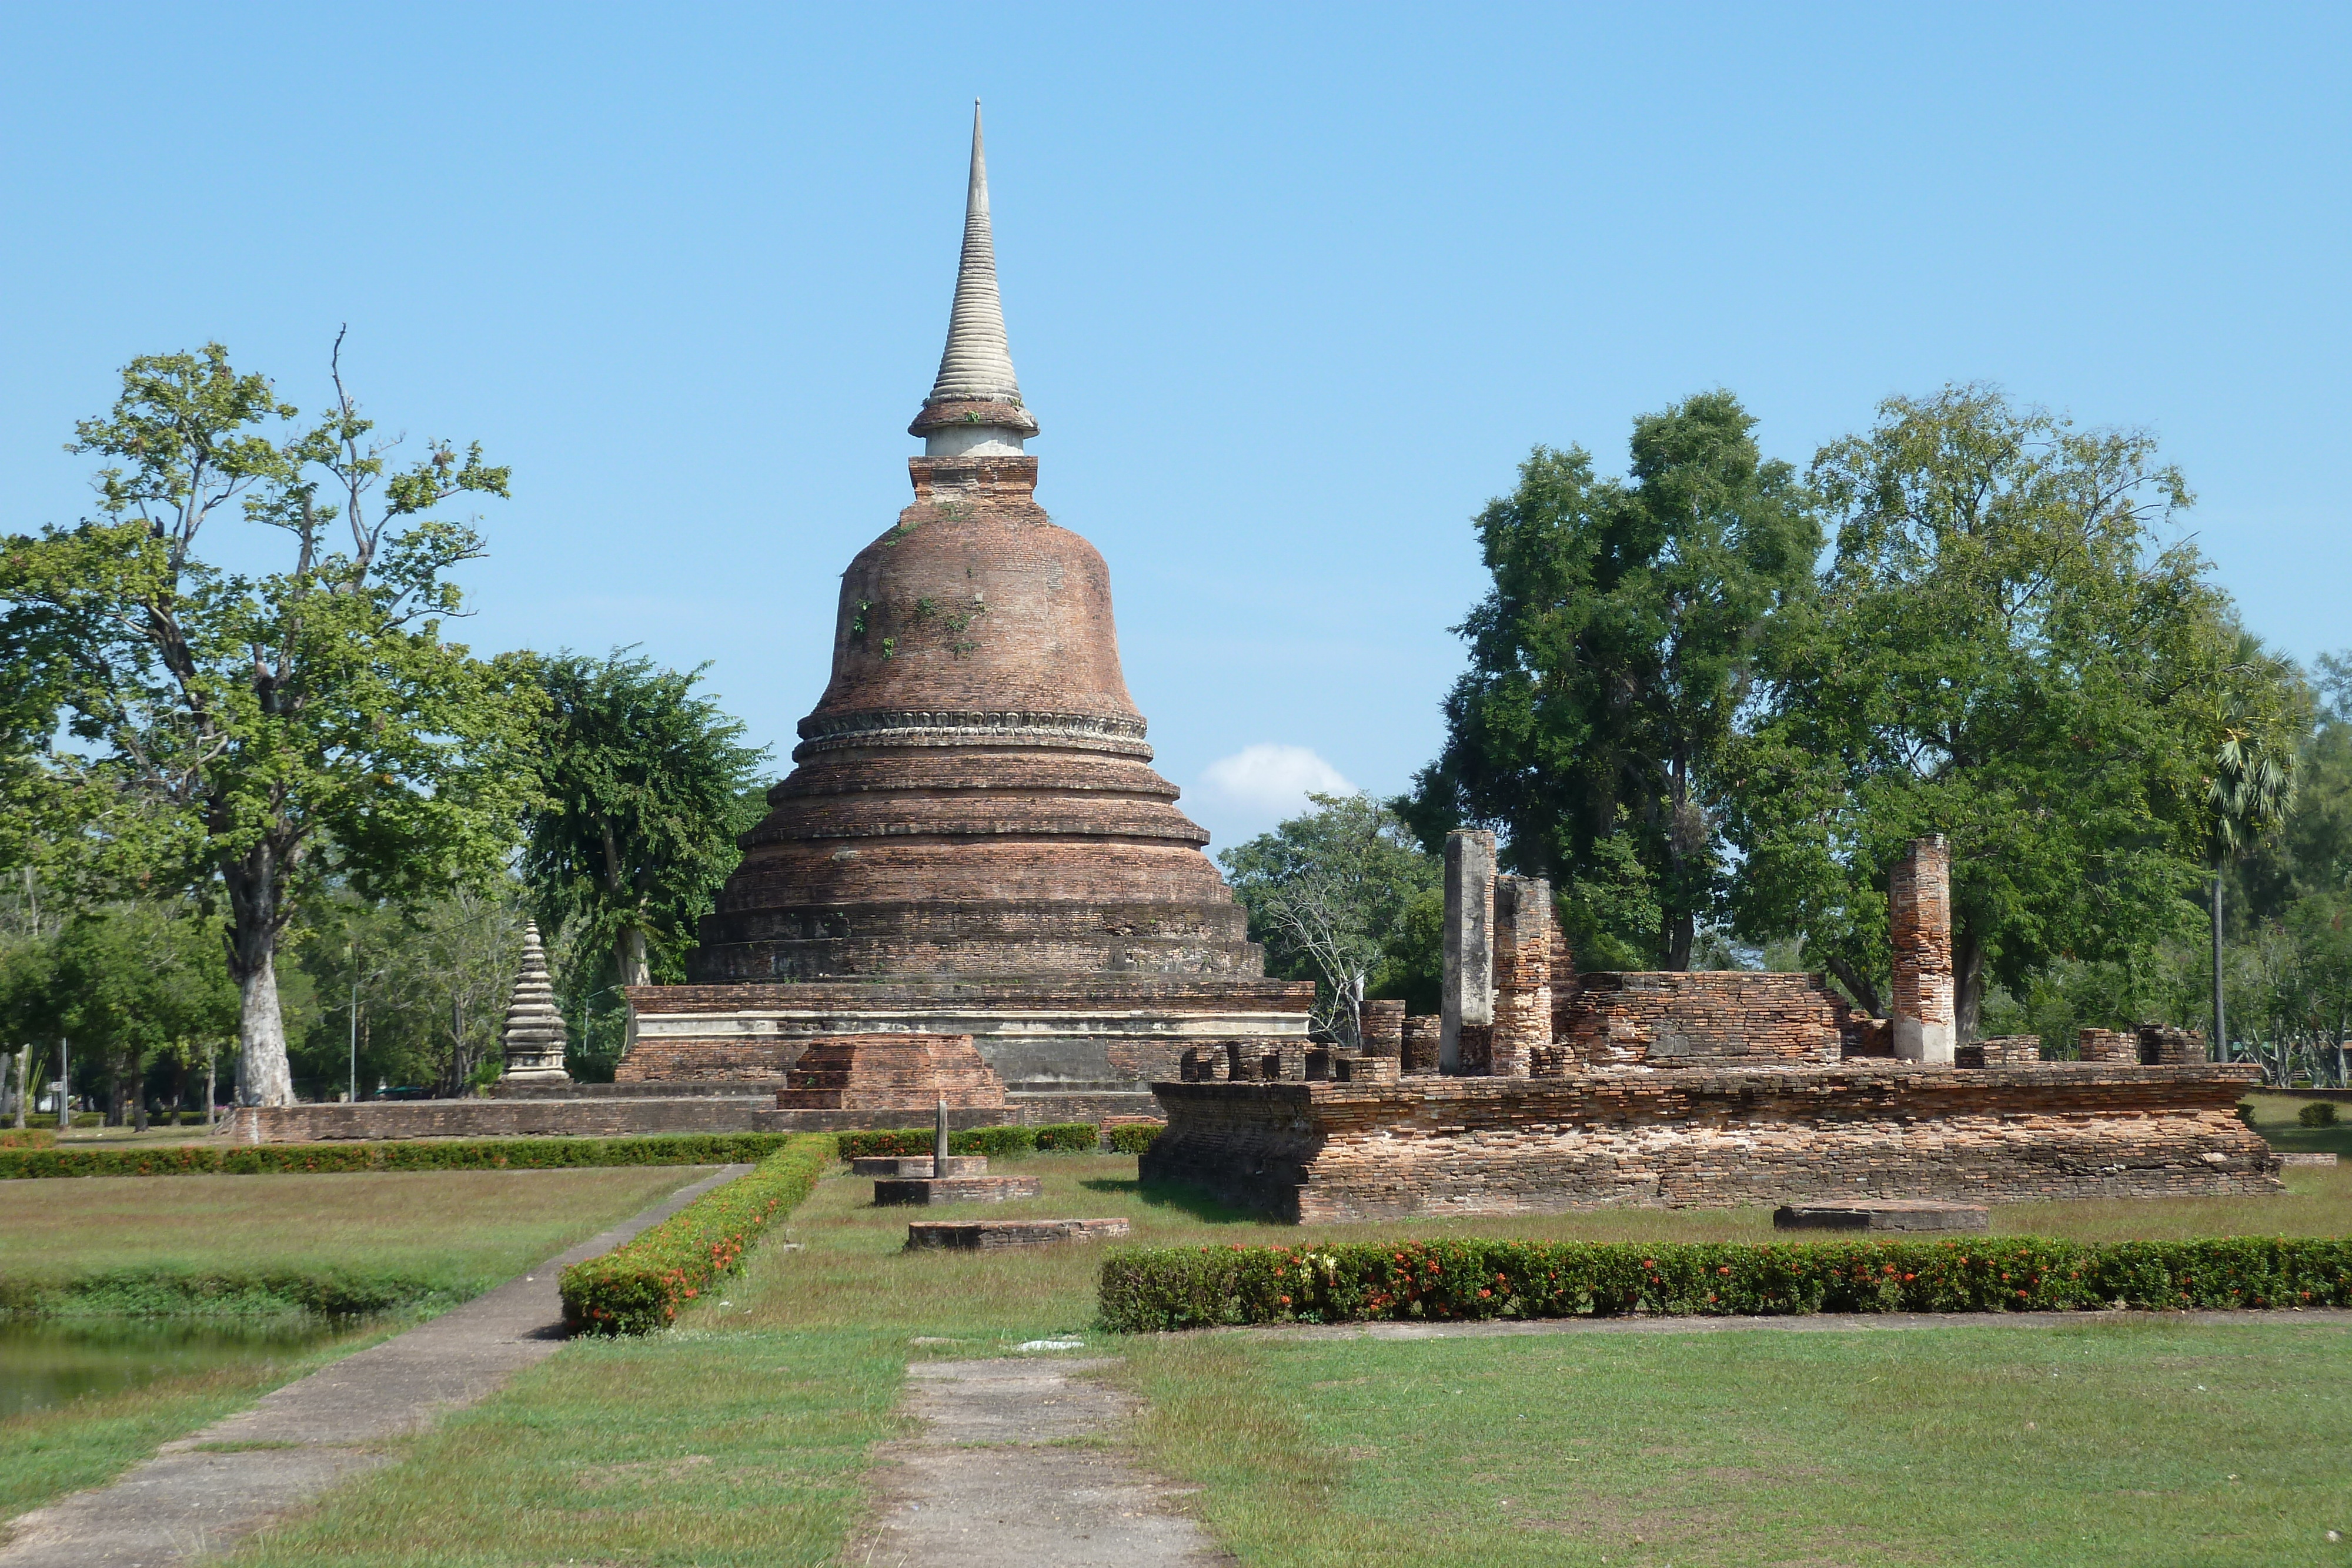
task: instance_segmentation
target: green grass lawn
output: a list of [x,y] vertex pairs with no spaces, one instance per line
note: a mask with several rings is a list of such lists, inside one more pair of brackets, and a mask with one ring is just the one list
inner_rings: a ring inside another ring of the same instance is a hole
[[1256,1333],[1154,1338],[1131,1347],[1126,1379],[1151,1403],[1141,1445],[1160,1469],[1202,1485],[1200,1511],[1222,1542],[1250,1564],[2275,1564],[2344,1561],[2324,1532],[2352,1530],[2352,1479],[2336,1448],[2352,1412],[2352,1331],[2336,1322],[2200,1328],[2152,1319],[2119,1326],[1860,1333],[1596,1333],[1417,1342],[1285,1341]]
[[[457,1294],[473,1294],[566,1249],[707,1174],[694,1167],[628,1167],[546,1171],[69,1179],[0,1186],[0,1273],[60,1275],[90,1269],[149,1265],[170,1267],[396,1268],[442,1281]],[[165,1377],[127,1393],[97,1396],[0,1421],[0,1518],[118,1474],[170,1441],[249,1404],[268,1390],[408,1325],[405,1319],[323,1346],[190,1376]]]
[[2322,1128],[2301,1126],[2297,1118],[2305,1106],[2323,1103],[2316,1097],[2288,1092],[2265,1091],[2250,1093],[2244,1098],[2252,1105],[2254,1128],[2276,1149],[2303,1152],[2332,1152],[2352,1161],[2352,1102],[2332,1102],[2340,1120],[2336,1125]]
[[[498,1396],[409,1444],[404,1460],[336,1491],[311,1515],[249,1542],[234,1561],[257,1565],[831,1563],[858,1518],[871,1447],[900,1430],[894,1410],[908,1359],[1001,1354],[1025,1340],[1071,1335],[1117,1355],[1154,1411],[1134,1436],[1153,1466],[1204,1487],[1197,1506],[1223,1542],[1248,1563],[2317,1563],[2326,1528],[2352,1531],[2352,1494],[2328,1451],[2346,1417],[2344,1330],[2306,1322],[2201,1329],[2156,1319],[2114,1326],[1822,1333],[1591,1334],[1390,1343],[1240,1333],[1120,1340],[1093,1331],[1096,1248],[968,1254],[901,1251],[908,1209],[873,1209],[867,1182],[835,1176],[675,1332],[644,1340],[576,1343]],[[1443,1233],[1690,1239],[1768,1236],[1766,1212],[1648,1211],[1299,1229],[1239,1218],[1203,1202],[1140,1194],[1131,1156],[1041,1156],[1016,1166],[1045,1178],[1040,1200],[924,1214],[1129,1216],[1139,1241],[1171,1245]],[[1996,1208],[1996,1228],[2082,1237],[2352,1230],[2352,1172],[2310,1171],[2273,1198]]]
[[0,1185],[0,1276],[46,1278],[132,1266],[168,1270],[358,1267],[432,1276],[474,1291],[505,1278],[648,1206],[708,1172],[695,1166],[506,1171],[393,1172],[339,1175],[209,1176],[72,1178]]

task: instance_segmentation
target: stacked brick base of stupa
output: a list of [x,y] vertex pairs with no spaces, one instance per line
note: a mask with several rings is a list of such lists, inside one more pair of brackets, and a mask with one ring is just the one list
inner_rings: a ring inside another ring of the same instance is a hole
[[930,1110],[942,1103],[951,1109],[1003,1108],[1007,1102],[1003,1083],[975,1051],[971,1035],[901,1033],[818,1037],[809,1042],[775,1096],[777,1108],[791,1111]]
[[1172,1082],[1154,1086],[1171,1124],[1142,1158],[1144,1182],[1188,1184],[1237,1205],[1297,1222],[1549,1212],[1617,1206],[1732,1207],[1831,1197],[1948,1198],[1996,1203],[2056,1198],[2207,1196],[2276,1191],[2277,1157],[2234,1114],[2235,1101],[2258,1077],[2252,1065],[2141,1066],[2087,1062],[1963,1070],[1854,1060],[1835,1066],[1685,1071],[1602,1071],[1556,1078],[1422,1078],[1386,1082]]

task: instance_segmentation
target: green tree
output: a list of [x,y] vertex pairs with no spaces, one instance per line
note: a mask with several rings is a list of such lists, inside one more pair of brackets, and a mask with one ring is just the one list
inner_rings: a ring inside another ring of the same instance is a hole
[[1772,620],[1808,592],[1822,538],[1811,499],[1788,464],[1763,461],[1751,434],[1755,422],[1730,393],[1717,390],[1635,421],[1627,482],[1598,480],[1584,451],[1538,448],[1521,467],[1517,490],[1487,505],[1476,524],[1494,588],[1459,629],[1471,646],[1471,664],[1445,702],[1446,744],[1402,807],[1427,845],[1465,822],[1501,831],[1507,864],[1553,880],[1572,945],[1590,962],[1687,968],[1700,926],[1720,913],[1728,873],[1713,808],[1719,758],[1751,689],[1753,663]]
[[2215,697],[2214,728],[2219,732],[2205,788],[2205,852],[2210,873],[2211,1044],[2218,1053],[2227,1058],[2224,884],[2229,868],[2282,826],[2295,794],[2298,749],[2310,734],[2303,683],[2286,662],[2265,652],[2251,633],[2241,632]]
[[523,887],[510,877],[483,888],[466,886],[405,906],[362,899],[347,893],[320,905],[297,944],[299,964],[315,986],[319,1005],[294,1056],[300,1074],[324,1086],[340,1089],[353,1079],[362,1098],[379,1083],[431,1087],[453,1096],[496,1076],[500,1030],[520,954]]
[[[522,867],[541,926],[571,951],[610,953],[609,985],[638,985],[683,977],[683,957],[695,943],[695,926],[741,856],[736,839],[764,815],[765,800],[753,788],[769,753],[742,744],[743,726],[693,689],[704,671],[666,671],[622,648],[601,660],[567,652],[534,661],[533,678],[546,698],[539,730],[537,762],[540,800],[525,815]],[[576,967],[576,992],[596,969]]]
[[165,1056],[185,1062],[236,1032],[240,1001],[216,930],[193,908],[172,901],[147,900],[120,904],[77,917],[58,934],[47,963],[46,1007],[49,1030],[72,1040],[79,1054],[99,1065],[109,1089],[110,1120],[119,1125],[129,1114],[142,1129],[146,1120],[144,1082],[150,1064]]
[[1252,937],[1265,946],[1268,973],[1280,977],[1318,982],[1317,1023],[1346,1041],[1360,1039],[1360,1005],[1366,997],[1392,984],[1408,983],[1416,930],[1409,919],[1414,905],[1440,893],[1441,862],[1421,851],[1404,823],[1391,810],[1368,796],[1309,795],[1314,809],[1219,855],[1237,900],[1248,913]]
[[1802,936],[1805,952],[1876,1013],[1887,969],[1885,875],[1909,840],[1939,831],[1951,841],[1957,1009],[1962,1038],[1975,1034],[1990,981],[2021,996],[2056,961],[2130,961],[2180,933],[2197,892],[2206,789],[2200,762],[2216,754],[2215,701],[2237,639],[2225,600],[2203,580],[2203,561],[2159,530],[2191,497],[2179,471],[2158,461],[2154,439],[2137,432],[2087,432],[1979,386],[1954,386],[1927,399],[1888,399],[1874,430],[1823,448],[1810,476],[1838,522],[1835,553],[1818,599],[1777,629],[1761,715],[1727,758],[1731,835],[1744,857],[1731,901],[1739,929],[1750,938]]
[[[415,897],[496,869],[522,800],[513,747],[527,733],[529,696],[441,632],[461,599],[446,574],[483,549],[473,526],[430,514],[458,496],[506,494],[509,472],[439,442],[398,471],[342,383],[338,341],[331,407],[306,428],[262,376],[236,373],[221,347],[133,361],[110,413],[79,423],[71,451],[100,455],[100,517],[0,543],[0,589],[21,666],[8,673],[26,689],[55,693],[91,772],[137,803],[113,831],[131,837],[150,883],[225,896],[229,968],[241,991],[237,1094],[246,1104],[285,1104],[293,1097],[274,958],[281,937],[329,871],[369,896]],[[224,513],[285,532],[290,559],[276,572],[247,576],[208,563],[198,552],[204,528]]]

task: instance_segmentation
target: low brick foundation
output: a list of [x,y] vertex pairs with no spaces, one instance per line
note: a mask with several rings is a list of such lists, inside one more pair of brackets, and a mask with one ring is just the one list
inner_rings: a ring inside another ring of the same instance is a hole
[[1904,1063],[1851,1061],[1836,1066],[1777,1070],[1595,1072],[1554,1079],[1418,1078],[1400,1082],[1160,1082],[1153,1087],[1170,1124],[1141,1159],[1144,1182],[1194,1185],[1228,1202],[1297,1222],[1541,1212],[1617,1206],[1729,1207],[1843,1197],[1959,1199],[1978,1203],[2058,1198],[2203,1196],[2276,1191],[2278,1161],[2232,1108],[2257,1071],[2250,1065],[2154,1066],[2060,1063],[1963,1071]]
[[[677,1133],[854,1131],[930,1124],[930,1110],[779,1110],[772,1092],[755,1096],[703,1094],[669,1099],[628,1095],[300,1104],[284,1108],[238,1109],[229,1113],[221,1137],[247,1144],[559,1136],[607,1137]],[[1148,1094],[1013,1094],[1003,1108],[950,1109],[950,1125],[957,1129],[1005,1125],[1043,1126],[1157,1113],[1157,1103]]]

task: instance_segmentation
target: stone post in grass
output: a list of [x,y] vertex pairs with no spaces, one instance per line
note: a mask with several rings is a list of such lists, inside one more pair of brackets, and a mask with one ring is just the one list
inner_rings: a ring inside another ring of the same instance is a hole
[[937,1101],[933,1154],[935,1178],[947,1170],[946,1162],[950,1156],[949,1110],[946,1098],[943,1092]]

